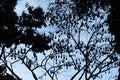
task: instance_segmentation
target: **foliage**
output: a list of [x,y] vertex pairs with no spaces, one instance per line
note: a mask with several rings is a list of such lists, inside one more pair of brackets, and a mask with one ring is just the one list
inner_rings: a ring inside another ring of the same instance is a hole
[[41,26],[46,24],[45,22],[45,18],[44,13],[42,9],[42,8],[39,7],[35,8],[31,6],[30,7],[28,3],[26,6],[28,10],[28,13],[23,12],[21,16],[20,15],[19,24],[21,27],[19,27],[19,31],[20,31],[22,32],[22,36],[18,39],[22,41],[19,42],[22,43],[29,45],[32,45],[31,49],[36,52],[39,52],[50,49],[51,48],[48,44],[51,40],[50,41],[50,37],[49,37],[44,34],[39,34],[36,29],[39,28],[41,28]]
[[[55,76],[55,74],[57,75],[61,69],[64,69],[64,67],[69,68],[74,67],[74,70],[78,72],[74,73],[70,79],[70,80],[77,79],[75,78],[79,75],[81,77],[78,77],[79,80],[83,79],[87,80],[94,79],[98,79],[96,78],[102,79],[103,72],[109,71],[113,68],[118,68],[119,60],[119,54],[117,54],[114,50],[114,45],[113,40],[114,42],[114,36],[111,35],[108,29],[108,26],[106,22],[105,24],[105,19],[106,21],[107,17],[108,11],[110,6],[108,5],[109,6],[98,3],[103,3],[101,2],[92,2],[92,0],[86,1],[80,0],[80,2],[76,0],[75,3],[74,3],[67,1],[66,2],[62,1],[58,0],[60,1],[54,3],[54,2],[50,4],[48,16],[49,16],[50,24],[53,25],[58,26],[59,30],[60,31],[57,31],[53,41],[53,50],[54,54],[51,58],[54,62],[54,66],[56,67],[52,67],[51,70],[53,70]],[[97,5],[97,4],[100,4],[98,6]],[[87,4],[87,6],[84,5]]]
[[[41,7],[34,8],[34,7],[29,6],[29,4],[26,5],[26,7],[28,11],[28,13],[22,12],[24,13],[20,16],[21,17],[17,16],[16,12],[14,12],[15,7],[17,4],[17,0],[2,0],[4,1],[0,1],[0,62],[4,64],[6,69],[10,71],[13,76],[18,80],[21,80],[19,76],[16,74],[12,68],[12,66],[9,66],[9,64],[12,65],[17,62],[21,60],[22,61],[21,56],[18,56],[24,54],[24,56],[26,59],[26,53],[25,49],[26,48],[33,52],[35,53],[42,52],[51,48],[51,46],[47,44],[51,41],[51,39],[50,37],[45,35],[46,34],[42,34],[36,30],[39,28],[41,28],[41,26],[45,25],[45,18],[44,13]],[[7,73],[5,75],[0,72],[1,74],[2,79],[7,79],[12,76]],[[23,44],[25,45],[25,48],[23,49],[22,49],[19,51],[17,50],[19,45],[20,45]],[[10,61],[9,58],[14,61],[8,62]],[[34,72],[33,75],[35,78]],[[24,49],[24,53],[23,52]],[[28,68],[29,70],[29,67]]]
[[[14,8],[16,4],[17,0],[10,1],[4,0],[6,1],[1,2],[0,11],[1,9],[0,14],[0,37],[3,37],[0,40],[0,44],[1,46],[4,45],[7,47],[11,47],[15,42],[15,45],[17,45],[21,43],[29,45],[32,45],[33,43],[32,49],[37,52],[42,51],[44,51],[40,49],[38,50],[39,45],[44,45],[44,49],[48,49],[51,47],[47,45],[50,41],[50,38],[46,37],[45,35],[43,36],[37,32],[36,31],[37,26],[38,28],[42,26],[44,23],[45,25],[45,20],[44,13],[42,9],[43,8],[37,7],[39,8],[32,9],[32,7],[27,4],[26,6],[27,6],[29,12],[28,14],[23,12],[22,17],[21,15],[19,20],[19,18],[14,11]],[[36,42],[37,39],[37,44]],[[44,43],[43,41],[44,39]],[[36,50],[35,48],[36,46]]]
[[16,80],[13,76],[5,72],[8,70],[6,70],[6,66],[4,65],[0,65],[0,79],[3,80]]
[[[113,35],[115,35],[115,41],[116,45],[115,43],[115,48],[119,55],[120,51],[120,40],[119,36],[120,28],[119,29],[120,23],[120,11],[119,7],[120,5],[120,1],[117,1],[111,0],[111,4],[110,15],[108,16],[108,20],[107,21],[109,24],[110,30]],[[120,79],[120,70],[118,70],[119,71],[118,80]],[[119,64],[119,69],[120,69],[120,65]]]
[[[16,4],[16,1],[18,0],[7,1],[9,0],[2,0],[4,1],[0,2],[0,37],[1,37],[0,41],[0,45],[1,47],[3,43],[4,45],[5,43],[6,47],[10,47],[13,42],[14,40],[15,42],[15,39],[18,33],[17,34],[16,32],[17,32],[17,30],[15,26],[15,25],[17,22],[18,17],[17,16],[15,12],[14,13],[14,8]],[[15,36],[15,32],[16,34],[16,35]],[[8,37],[5,37],[6,36]]]
[[[71,0],[74,4],[75,2],[74,7],[76,10],[77,8],[77,13],[79,17],[83,18],[84,16],[85,15],[89,17],[92,15],[92,16],[96,16],[100,17],[100,14],[98,13],[91,14],[94,12],[91,12],[94,7],[96,7],[96,11],[95,9],[96,12],[98,8],[102,8],[102,9],[106,10],[109,4],[110,4],[110,0]],[[87,5],[87,6],[86,7],[86,5]]]
[[[8,78],[14,80],[21,80],[20,76],[16,74],[13,67],[15,63],[20,63],[26,67],[31,73],[34,79],[35,80],[43,79],[45,77],[52,80],[60,80],[59,75],[63,75],[63,73],[67,70],[71,70],[73,71],[68,78],[70,80],[75,80],[73,79],[79,80],[104,79],[104,75],[109,74],[111,73],[111,69],[116,68],[120,65],[119,61],[120,59],[119,55],[115,50],[114,46],[116,45],[114,41],[115,39],[116,41],[116,35],[114,37],[110,32],[112,29],[112,27],[109,28],[107,22],[106,24],[107,16],[109,13],[110,7],[112,6],[110,0],[56,0],[50,3],[48,8],[48,12],[44,13],[41,7],[38,7],[34,8],[34,7],[29,5],[28,3],[26,4],[27,12],[23,12],[21,16],[17,16],[15,12],[14,11],[15,5],[17,4],[17,0],[4,0],[0,2],[0,57],[0,63],[4,64],[0,66],[0,78],[5,79],[3,80],[8,80]],[[49,35],[43,34],[42,33],[37,31],[37,29],[39,29],[43,26],[47,26],[47,20],[49,24],[49,26],[56,26],[57,28],[56,32],[52,33],[49,33]],[[37,75],[36,71],[38,71],[42,72],[44,72],[39,75]],[[7,74],[7,70],[9,70],[11,74]],[[109,16],[108,23],[110,19],[114,19]],[[110,23],[110,27],[111,25],[113,23]],[[116,34],[116,33],[113,32],[113,34]],[[112,11],[111,14],[113,14]],[[111,75],[108,76],[111,77]],[[41,53],[39,54],[36,53]],[[70,74],[65,74],[68,75]]]
[[107,20],[108,24],[109,22],[110,30],[112,33],[113,34],[115,35],[115,40],[116,44],[115,47],[118,52],[119,54],[120,52],[120,48],[119,50],[120,46],[120,42],[119,39],[120,41],[119,35],[119,31],[120,31],[119,27],[120,23],[119,24],[120,20],[120,12],[119,7],[120,1],[116,1],[118,2],[112,0],[111,3],[111,11],[110,9],[111,12],[108,18],[108,22]]

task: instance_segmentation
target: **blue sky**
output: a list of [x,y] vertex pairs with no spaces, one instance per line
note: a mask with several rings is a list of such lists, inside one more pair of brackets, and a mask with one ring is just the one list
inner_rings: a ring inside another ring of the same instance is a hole
[[26,2],[35,7],[38,7],[39,6],[43,8],[45,12],[48,6],[49,0],[19,0],[17,6],[16,7],[16,11],[18,15],[21,15],[22,11],[25,10],[25,6]]

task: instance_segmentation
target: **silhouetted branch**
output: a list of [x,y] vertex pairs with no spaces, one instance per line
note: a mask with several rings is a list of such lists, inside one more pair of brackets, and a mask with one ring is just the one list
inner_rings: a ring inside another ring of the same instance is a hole
[[17,77],[17,80],[22,80],[12,69],[8,66],[7,62],[6,62],[2,59],[1,59],[10,72],[15,76],[16,79]]

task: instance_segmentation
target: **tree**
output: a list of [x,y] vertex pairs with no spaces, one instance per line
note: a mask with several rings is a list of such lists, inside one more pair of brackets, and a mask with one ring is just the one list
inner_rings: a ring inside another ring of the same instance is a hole
[[[10,47],[13,42],[15,39],[14,37],[16,37],[16,35],[14,35],[17,30],[15,26],[15,25],[17,22],[18,17],[17,17],[15,12],[14,11],[14,7],[16,4],[16,0],[9,1],[6,0],[2,1],[0,3],[1,4],[0,9],[0,18],[1,16],[0,23],[0,37],[2,37],[0,40],[0,45],[1,47],[3,43],[6,47]],[[4,37],[4,36],[8,36],[9,37]],[[12,5],[9,5],[10,4]],[[7,17],[8,16],[10,17]]]
[[[28,13],[23,12],[21,16],[19,18],[14,11],[14,8],[16,4],[17,0],[11,0],[13,1],[5,0],[1,2],[0,1],[1,6],[0,7],[0,38],[0,45],[1,43],[0,52],[1,50],[0,58],[0,62],[5,66],[0,65],[0,73],[0,77],[5,78],[11,77],[12,78],[16,80],[21,80],[21,78],[14,70],[14,64],[19,63],[26,67],[30,72],[35,80],[37,80],[45,78],[53,80],[61,80],[61,74],[63,77],[63,73],[66,73],[66,70],[72,70],[72,73],[66,74],[67,75],[71,74],[69,78],[68,76],[68,80],[89,80],[104,79],[105,74],[109,74],[111,73],[111,69],[116,68],[118,68],[119,64],[119,54],[115,51],[114,44],[115,46],[114,40],[114,36],[109,32],[109,28],[106,22],[108,12],[109,12],[110,5],[108,5],[109,1],[110,0],[79,0],[70,0],[72,1],[64,0],[56,0],[49,4],[49,8],[47,13],[44,13],[41,7],[39,7],[35,8],[26,3],[26,7],[28,11]],[[47,26],[47,20],[49,24],[49,25],[56,26],[57,28],[56,32],[52,33],[50,31],[48,35],[47,35],[37,31],[37,29],[42,27],[43,26]],[[38,75],[35,71],[38,71],[42,73]],[[9,69],[10,73],[10,74],[5,71]],[[110,75],[106,75],[110,78],[112,76]],[[8,16],[9,15],[11,17],[6,17],[6,15]],[[3,37],[3,36],[9,36],[4,38]]]
[[116,49],[118,52],[118,54],[120,50],[118,49],[120,48],[119,45],[120,45],[119,40],[120,40],[119,37],[119,29],[120,31],[119,26],[120,25],[119,22],[120,21],[119,18],[120,20],[119,15],[120,17],[119,12],[120,14],[119,6],[120,2],[118,0],[117,2],[112,0],[111,1],[111,5],[110,14],[108,18],[108,22],[110,26],[110,31],[111,31],[114,36],[115,34],[115,38],[116,46],[115,44],[116,48]]
[[[120,51],[120,41],[119,34],[120,28],[119,30],[120,22],[120,12],[119,8],[120,4],[119,6],[120,2],[120,1],[115,1],[111,0],[110,4],[111,2],[111,5],[110,14],[109,14],[107,22],[109,23],[110,30],[113,35],[115,35],[115,41],[116,45],[115,43],[115,48],[119,55]],[[120,64],[119,66],[119,70],[117,71],[119,71],[118,80],[120,79]]]
[[[27,4],[26,6],[28,9],[29,14],[28,12],[28,14],[23,12],[22,17],[21,15],[19,20],[18,18],[19,18],[14,11],[14,10],[17,0],[15,0],[9,1],[5,0],[1,2],[1,4],[0,9],[1,7],[0,15],[1,19],[0,20],[0,33],[1,31],[0,37],[2,37],[2,39],[0,41],[1,46],[5,45],[5,47],[11,47],[13,44],[17,45],[21,43],[23,43],[29,45],[33,44],[33,49],[35,45],[37,47],[38,45],[35,44],[40,44],[38,43],[33,43],[36,41],[29,41],[28,42],[29,38],[33,38],[33,39],[35,38],[39,40],[38,37],[42,39],[46,39],[42,37],[39,33],[35,32],[36,28],[41,28],[42,25],[45,25],[45,20],[44,13],[42,9],[43,8],[37,7],[39,8],[32,9],[32,7]],[[44,44],[42,45],[46,45],[45,47],[47,47],[47,45],[48,44],[41,41],[39,42]],[[41,51],[40,49],[38,52]],[[6,36],[8,37],[3,37]],[[7,17],[8,16],[10,17]],[[44,36],[45,38],[45,35]],[[48,47],[49,49],[49,46]]]
[[[75,67],[74,68],[74,69],[76,72],[76,73],[72,75],[72,76],[69,80],[77,79],[78,80],[84,79],[87,80],[94,80],[98,78],[100,79],[105,75],[104,72],[106,73],[108,70],[108,74],[112,68],[118,68],[119,64],[119,53],[118,55],[116,51],[115,53],[114,45],[113,40],[114,42],[114,36],[112,36],[108,29],[107,23],[105,23],[106,18],[105,18],[103,14],[108,14],[109,6],[103,6],[100,4],[98,3],[103,3],[105,1],[101,2],[97,1],[96,5],[94,2],[88,0],[88,2],[84,0],[80,0],[81,1],[80,3],[79,0],[74,0],[77,3],[73,3],[68,1],[56,0],[56,2],[51,3],[49,8],[50,12],[49,11],[48,15],[50,18],[50,24],[53,25],[58,26],[59,30],[59,31],[56,32],[55,39],[53,42],[53,49],[54,55],[50,58],[52,58],[54,62],[54,66],[51,67],[51,70],[55,73],[52,75],[57,75],[59,72],[60,71],[66,67],[67,68]],[[86,6],[85,7],[84,3],[90,5]],[[85,36],[87,36],[87,40],[85,37]],[[84,2],[82,3],[81,3],[82,1]],[[84,36],[81,35],[85,34],[84,35]],[[79,74],[79,78],[78,76]]]
[[3,80],[9,80],[7,79],[12,80],[16,80],[13,76],[5,72],[7,71],[5,65],[3,64],[4,65],[0,65],[0,79]]
[[[2,0],[4,1],[0,1],[0,38],[0,62],[5,65],[5,70],[9,70],[13,76],[16,80],[21,80],[19,76],[15,73],[13,67],[12,67],[14,63],[21,61],[23,62],[26,67],[30,70],[35,80],[37,80],[35,73],[32,71],[29,65],[31,65],[30,60],[28,60],[28,55],[26,58],[27,52],[31,51],[34,52],[34,57],[37,55],[35,53],[42,52],[51,48],[51,46],[47,44],[51,41],[51,40],[52,39],[44,34],[39,34],[41,33],[37,32],[37,28],[41,28],[41,26],[45,25],[45,18],[44,13],[41,7],[34,8],[28,5],[27,3],[26,8],[27,8],[29,13],[28,14],[23,12],[23,13],[19,18],[16,13],[17,12],[14,12],[15,7],[17,3],[17,0]],[[11,77],[11,78],[13,77],[6,72],[3,74],[2,74],[4,70],[0,72],[1,73],[0,78],[4,79],[5,80]],[[18,47],[21,44],[25,44],[25,48],[21,48],[19,52]],[[12,61],[9,60],[10,57]],[[27,61],[25,60],[27,57]],[[27,47],[28,50],[26,50]],[[25,61],[27,62],[24,62]],[[27,64],[28,63],[30,64]]]

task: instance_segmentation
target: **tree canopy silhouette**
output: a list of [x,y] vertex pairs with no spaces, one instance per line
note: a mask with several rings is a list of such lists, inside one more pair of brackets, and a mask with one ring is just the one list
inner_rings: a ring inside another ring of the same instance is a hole
[[16,1],[18,0],[7,1],[9,0],[2,0],[4,1],[0,1],[0,37],[1,37],[0,41],[0,45],[1,47],[3,43],[6,47],[10,47],[13,43],[14,40],[15,42],[18,32],[17,34],[17,30],[16,26],[18,18],[15,12],[14,13],[14,8],[16,4]]
[[[119,13],[118,7],[119,3],[112,3],[112,0],[55,0],[49,3],[48,11],[45,13],[41,7],[36,7],[30,6],[27,2],[26,4],[27,12],[23,11],[21,16],[17,16],[16,12],[14,10],[18,0],[4,0],[0,2],[0,79],[8,80],[8,78],[12,80],[21,80],[20,76],[15,72],[13,67],[15,63],[20,63],[26,67],[32,75],[35,80],[43,79],[44,77],[53,80],[61,80],[60,75],[64,76],[64,73],[69,80],[73,80],[75,79],[80,80],[103,79],[104,75],[108,74],[109,79],[114,76],[117,80],[117,74],[113,75],[110,75],[111,69],[120,67],[120,55],[116,51],[116,46],[119,42],[119,32],[118,27],[112,27],[114,26],[118,26],[119,24],[117,19],[111,15],[118,15]],[[36,31],[43,26],[47,26],[55,26],[58,28],[53,33],[49,31],[49,35]],[[40,70],[41,74],[38,75],[35,71]],[[72,73],[66,74],[68,70],[72,70]],[[109,13],[108,21],[107,20],[107,16]],[[111,33],[112,32],[115,36],[115,38]],[[108,26],[107,21],[109,24],[111,26]],[[10,74],[6,71],[9,70]],[[39,52],[41,54],[35,54]],[[20,47],[21,45],[22,43],[22,47]],[[117,44],[114,43],[117,42]]]
[[[20,53],[18,51],[18,54],[12,52],[14,51],[11,49],[13,45],[15,45],[14,49],[16,49],[18,45],[23,44],[25,44],[27,48],[28,48],[34,52],[36,53],[41,52],[42,52],[51,48],[51,46],[47,44],[51,41],[51,39],[50,37],[45,35],[46,34],[42,34],[39,32],[37,32],[37,28],[41,28],[41,26],[45,25],[45,16],[43,11],[41,7],[36,7],[38,8],[31,7],[28,3],[26,6],[28,13],[23,12],[21,16],[20,17],[18,16],[17,15],[15,11],[15,6],[17,5],[17,1],[19,0],[4,0],[0,1],[0,49],[1,47],[0,56],[0,61],[5,65],[5,69],[3,71],[2,68],[2,66],[0,66],[0,70],[2,70],[1,72],[0,73],[0,79],[8,80],[8,78],[12,80],[14,79],[14,76],[17,80],[21,80],[11,68],[12,67],[9,67],[7,58],[9,57],[14,58],[18,57]],[[10,71],[12,75],[10,75],[7,73],[2,74],[3,72],[6,68]],[[7,50],[5,49],[10,49],[10,53],[6,53]],[[12,77],[13,74],[13,79]]]
[[6,66],[3,64],[4,65],[0,65],[0,79],[3,80],[16,80],[16,78],[15,78],[11,75],[5,72],[8,70],[6,70]]
[[[119,29],[120,23],[120,8],[119,10],[120,5],[120,1],[116,1],[112,0],[111,0],[110,4],[111,2],[111,7],[109,16],[108,17],[108,21],[107,22],[109,23],[110,31],[111,31],[114,36],[115,34],[115,41],[116,45],[115,43],[115,48],[119,55],[120,53],[120,36],[119,38],[120,34],[119,31],[120,33],[120,27]],[[118,69],[119,75],[118,76],[118,80],[120,79],[120,64],[119,66],[119,71]]]
[[[120,57],[119,53],[118,55],[114,48],[115,43],[114,42],[114,36],[110,33],[108,24],[106,23],[107,17],[108,16],[104,14],[109,14],[110,4],[109,0],[108,1],[107,3],[107,0],[72,0],[73,2],[66,0],[65,1],[61,0],[55,0],[57,1],[50,4],[48,16],[49,16],[50,24],[53,25],[58,26],[59,30],[56,34],[55,38],[53,50],[54,54],[55,55],[50,58],[55,59],[55,64],[54,62],[55,67],[53,67],[54,76],[56,74],[64,68],[68,69],[72,67],[74,67],[74,70],[77,72],[68,79],[71,80],[77,79],[80,80],[88,80],[92,79],[94,80],[98,78],[98,79],[102,79],[105,74],[104,73],[104,72],[109,74],[111,69],[114,68],[118,68],[119,66],[119,55]],[[87,35],[87,40],[86,38]]]
[[[0,4],[1,5],[0,8],[0,37],[1,37],[0,41],[0,45],[2,46],[4,45],[6,47],[10,47],[14,44],[17,45],[21,43],[29,45],[32,45],[32,48],[31,49],[37,52],[42,51],[45,49],[46,49],[46,50],[50,48],[50,46],[46,45],[50,42],[50,38],[45,36],[45,35],[40,34],[37,32],[36,31],[36,27],[41,28],[41,26],[45,24],[45,18],[43,10],[40,7],[32,9],[32,7],[27,4],[27,8],[29,13],[28,14],[23,12],[21,16],[20,15],[20,19],[14,11],[15,6],[17,2],[17,0],[7,1],[9,0],[3,0]],[[40,47],[40,46],[42,45],[42,47],[41,48],[37,48]]]
[[110,27],[110,31],[115,35],[115,40],[116,44],[115,47],[118,52],[119,54],[120,52],[120,36],[119,38],[120,33],[119,35],[120,30],[119,25],[120,27],[120,11],[119,7],[120,5],[120,1],[117,1],[111,0],[111,5],[110,14],[108,18],[108,22]]

